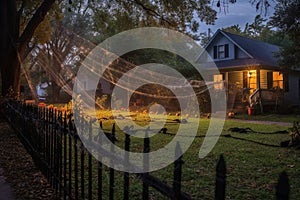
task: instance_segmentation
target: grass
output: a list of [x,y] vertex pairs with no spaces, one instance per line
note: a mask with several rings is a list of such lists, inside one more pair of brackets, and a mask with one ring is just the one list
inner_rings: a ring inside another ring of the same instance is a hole
[[[300,195],[300,151],[292,148],[272,147],[256,143],[258,142],[271,145],[280,145],[280,142],[290,139],[289,134],[267,134],[275,131],[286,130],[288,127],[266,124],[253,124],[231,120],[226,120],[222,133],[223,136],[229,134],[234,137],[220,137],[216,145],[210,153],[204,159],[199,159],[198,154],[204,137],[199,137],[195,138],[192,144],[182,157],[184,161],[182,179],[182,190],[190,195],[195,199],[214,199],[215,169],[220,155],[223,154],[227,165],[227,178],[226,199],[274,199],[275,195],[275,188],[279,175],[282,171],[286,171],[289,176],[291,189],[290,199],[297,199]],[[141,199],[142,187],[142,182],[132,174],[130,176],[130,199]],[[162,134],[157,134],[150,138],[150,145],[152,150],[161,148],[173,139],[173,136]],[[173,170],[173,164],[158,171],[151,172],[151,174],[172,186]],[[174,116],[170,116],[154,115],[156,121],[161,121],[165,116],[168,122],[165,125],[170,133],[176,133],[178,129],[179,124],[173,122],[180,117]],[[123,172],[115,172],[116,181],[115,186],[115,199],[122,199],[123,189]],[[124,117],[130,117],[119,122],[127,124],[130,119],[136,118],[138,125],[147,127],[149,123],[147,115],[139,114],[136,116],[126,116],[126,112],[119,112]],[[109,180],[108,175],[109,167],[103,167],[104,174],[102,178],[103,182],[103,199],[108,199]],[[230,127],[239,127],[244,128],[249,127],[258,132],[263,132],[266,134],[253,133],[241,134],[228,131]],[[131,144],[131,151],[142,152],[144,140],[132,137]],[[201,119],[197,135],[204,136],[209,125],[210,119]],[[93,158],[93,190],[96,196],[97,186],[97,162]],[[117,126],[116,129],[117,145],[124,148],[124,135]],[[187,124],[181,124],[184,130],[189,131],[189,126],[197,122],[197,118],[189,118]],[[103,123],[104,130],[110,131],[114,120],[104,120]],[[153,189],[151,189],[151,199],[167,199]],[[99,118],[103,117],[110,118],[110,113],[98,113]],[[276,116],[269,121],[277,121],[280,116]],[[87,158],[85,166],[85,177],[87,177]],[[87,178],[85,178],[85,187],[87,190]],[[241,140],[235,138],[241,138]]]
[[287,115],[281,114],[273,114],[255,115],[251,115],[251,116],[244,114],[239,114],[234,116],[236,117],[234,118],[245,120],[252,120],[267,121],[284,122],[289,122],[291,123],[295,121],[299,121],[300,119],[300,115],[292,114],[285,114]]
[[[290,199],[297,199],[300,195],[300,179],[298,178],[300,174],[300,151],[290,148],[271,147],[255,143],[256,142],[279,146],[282,141],[290,139],[289,134],[267,134],[276,131],[288,129],[286,127],[264,124],[252,124],[229,120],[225,122],[222,135],[228,134],[245,140],[239,140],[232,137],[220,137],[214,149],[203,159],[199,159],[198,154],[201,145],[203,141],[203,137],[196,138],[190,147],[185,153],[183,157],[184,162],[182,180],[182,191],[188,193],[195,199],[214,199],[214,193],[215,171],[217,160],[222,153],[227,164],[227,182],[226,199],[273,199],[275,195],[275,188],[279,175],[282,171],[286,171],[290,177],[291,192]],[[151,146],[151,150],[155,150],[161,148],[172,140],[172,136],[162,134],[158,134],[150,138]],[[150,173],[172,186],[173,168],[173,164],[163,169]],[[133,193],[132,199],[139,199],[142,197],[137,195],[141,193],[142,187],[140,182],[133,178],[130,186]],[[264,132],[265,134],[253,133],[241,134],[228,131],[230,127],[239,127],[244,128],[249,127],[258,132]],[[201,119],[200,126],[197,135],[200,136],[204,135],[209,124],[209,119]],[[132,142],[131,151],[142,152],[142,140],[132,138]],[[117,132],[116,137],[120,140],[116,144],[123,148],[124,135],[117,127]],[[176,133],[179,124],[168,123],[166,126],[171,133]],[[114,120],[107,120],[103,122],[104,129],[110,130]],[[167,199],[152,189],[151,194],[153,199]],[[121,198],[122,192],[115,193],[117,199]],[[167,120],[172,121],[177,116],[169,116]],[[195,119],[190,118],[188,123],[194,123]],[[122,180],[118,180],[121,184],[119,190],[122,190]],[[271,121],[275,121],[280,118],[277,116]],[[122,178],[122,172],[117,177]],[[144,122],[147,127],[149,122]],[[139,125],[144,124],[140,120]]]
[[[196,156],[203,139],[196,139],[191,147],[184,155],[185,162],[183,172],[183,190],[191,195],[196,199],[213,199],[214,190],[215,172],[216,163],[220,154],[224,154],[227,165],[227,199],[273,199],[275,192],[274,188],[280,172],[284,170],[290,175],[290,182],[292,187],[291,192],[291,199],[295,199],[300,193],[299,187],[300,183],[297,178],[300,172],[299,158],[300,152],[290,149],[284,149],[264,146],[245,141],[241,141],[230,138],[221,137],[213,150],[208,156],[201,160]],[[271,144],[278,144],[289,137],[285,135],[269,135],[251,134],[243,135],[229,133],[237,137],[245,138],[250,140],[263,142]],[[255,130],[266,131],[270,131],[281,130],[281,127],[257,125],[253,126],[250,127]],[[170,165],[168,174],[166,169],[156,172],[157,176],[162,176],[171,183],[170,174],[172,167]],[[229,127],[238,126],[248,127],[251,124],[245,124],[229,122],[225,124],[225,130]],[[224,130],[223,134],[229,132]]]
[[[260,145],[247,141],[243,141],[221,137],[212,152],[205,158],[201,161],[195,154],[199,148],[200,141],[196,140],[189,150],[185,155],[185,168],[183,177],[192,177],[184,183],[189,193],[192,193],[195,199],[202,199],[204,198],[213,199],[215,170],[215,165],[220,154],[224,155],[227,165],[227,199],[270,199],[274,198],[275,190],[275,185],[277,181],[279,173],[284,170],[289,174],[292,187],[291,192],[291,199],[295,199],[300,193],[299,187],[300,183],[296,177],[300,174],[300,167],[299,162],[300,154],[297,150],[269,147]],[[230,134],[234,136],[254,141],[264,142],[263,143],[279,145],[280,142],[290,138],[286,135],[277,135],[247,134]],[[268,132],[284,129],[283,128],[269,125],[257,125],[242,123],[227,122],[223,128],[226,130],[230,127],[250,127],[254,130]],[[206,193],[196,192],[203,190],[200,188],[205,188]],[[196,183],[191,185],[192,179]],[[223,131],[224,134],[229,132]],[[198,180],[193,177],[198,177]]]

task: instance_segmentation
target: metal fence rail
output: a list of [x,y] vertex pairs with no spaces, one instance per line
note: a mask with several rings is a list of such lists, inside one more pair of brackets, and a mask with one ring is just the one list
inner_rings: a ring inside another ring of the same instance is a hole
[[[98,161],[88,152],[77,134],[74,123],[71,118],[67,113],[50,108],[42,107],[36,107],[15,101],[9,101],[3,105],[3,109],[7,118],[11,125],[17,132],[22,142],[32,156],[37,166],[47,178],[52,187],[56,190],[57,196],[62,199],[103,199],[105,194],[110,200],[115,199],[116,175],[116,171],[112,168],[105,169],[104,165]],[[183,162],[182,156],[174,162],[173,179],[172,187],[156,177],[152,176],[150,173],[136,174],[136,177],[141,180],[142,190],[140,199],[148,200],[150,196],[149,191],[149,187],[153,188],[158,191],[163,195],[171,199],[191,199],[190,195],[181,191],[181,182]],[[226,178],[226,165],[222,154],[216,168],[216,176],[215,199],[220,200],[225,199]],[[280,176],[276,189],[276,199],[284,200],[289,198],[289,185],[287,175],[284,171]],[[131,177],[129,173],[124,172],[122,177],[123,181],[123,195],[122,199],[126,200],[130,199],[130,187]],[[92,123],[87,121],[82,118],[82,129],[92,137]],[[124,146],[126,151],[130,151],[130,135],[125,134]],[[150,139],[145,137],[143,149],[145,153],[150,152]],[[111,134],[112,143],[114,142],[115,134],[115,127],[113,126]],[[102,182],[108,176],[108,186]],[[125,157],[119,159],[129,160],[125,153]],[[175,150],[180,151],[179,145]],[[101,121],[98,128],[102,128]],[[145,162],[148,162],[145,156]]]

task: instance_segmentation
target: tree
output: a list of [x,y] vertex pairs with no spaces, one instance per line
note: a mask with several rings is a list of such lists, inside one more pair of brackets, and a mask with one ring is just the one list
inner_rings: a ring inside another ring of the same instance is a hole
[[[130,1],[108,0],[95,1],[89,0],[79,0],[74,3],[70,0],[71,6],[83,5],[87,4],[88,10],[96,12],[100,20],[99,26],[103,26],[108,29],[106,21],[111,20],[116,22],[120,19],[125,20],[130,20],[134,26],[138,25],[147,26],[162,26],[175,29],[186,33],[190,30],[195,33],[199,26],[198,20],[203,21],[209,24],[213,23],[216,18],[216,12],[210,6],[210,1],[206,0],[159,0],[155,1],[147,0],[134,0]],[[17,93],[20,87],[20,63],[25,58],[28,53],[26,49],[30,49],[30,42],[36,30],[45,18],[49,21],[52,16],[59,17],[63,5],[64,0],[41,0],[37,1],[17,0],[0,0],[0,26],[2,30],[0,34],[0,55],[1,63],[0,65],[2,77],[2,95],[6,95],[10,87]],[[228,3],[235,3],[235,0],[227,0],[221,2]],[[255,2],[268,2],[268,0],[252,0]],[[120,24],[116,24],[115,28],[119,28]],[[127,27],[120,27],[119,31]],[[106,35],[103,30],[102,34]]]
[[[0,35],[0,45],[2,84],[2,95],[6,95],[10,87],[17,93],[20,87],[20,63],[26,55],[26,49],[29,45],[32,38],[37,28],[45,18],[50,9],[58,5],[59,0],[28,1],[24,0],[2,0],[0,3],[0,10],[1,16],[0,21],[0,25],[3,29]],[[193,16],[196,12],[200,19],[211,23],[215,18],[216,12],[209,7],[208,1],[197,1],[193,0],[179,1],[142,1],[138,0],[128,1],[110,1],[104,0],[95,2],[91,1],[86,1],[80,0],[73,5],[83,5],[87,3],[90,10],[94,9],[102,10],[107,16],[103,23],[110,18],[114,18],[118,19],[125,12],[130,19],[141,19],[146,24],[152,22],[174,28],[183,31],[190,27],[197,27],[197,23]]]
[[254,39],[263,41],[272,44],[280,46],[283,46],[287,44],[291,44],[287,37],[287,35],[282,32],[277,31],[274,27],[271,22],[266,19],[262,18],[261,15],[257,15],[252,23],[246,23],[245,28],[244,27],[243,31],[239,25],[235,25],[221,29],[224,30],[224,31]]
[[[36,6],[36,2],[9,0],[2,0],[0,3],[0,26],[2,30],[0,34],[0,63],[2,82],[2,95],[6,95],[10,87],[15,91],[18,92],[20,87],[20,59],[24,58],[26,53],[26,49],[28,46],[38,26],[44,19],[46,15],[55,2],[55,0],[44,0],[37,8],[35,12],[29,20],[27,20],[31,9],[29,8]],[[28,24],[23,27],[23,23]]]
[[300,30],[300,4],[299,0],[278,0],[278,4],[276,5],[274,15],[271,19],[271,24],[279,29],[279,33],[280,32],[283,39],[288,40],[285,44],[281,50],[279,57],[279,61],[281,66],[292,68],[299,68],[300,60]]
[[242,29],[238,24],[223,28],[222,30],[227,32],[243,36],[250,37],[248,34],[248,32],[246,31],[248,28],[248,22],[245,26],[244,30],[242,30]]
[[[32,17],[28,22],[26,26],[22,29],[22,23],[25,18],[22,18],[22,16],[27,10],[28,6],[27,1],[18,2],[15,0],[2,0],[0,3],[0,26],[2,30],[0,34],[0,53],[1,65],[0,63],[2,78],[2,95],[6,95],[11,86],[13,90],[18,92],[20,87],[20,59],[25,56],[26,50],[33,35],[38,26],[44,19],[47,13],[54,4],[55,0],[47,0],[43,1],[37,9]],[[17,10],[17,3],[21,4]],[[30,5],[34,6],[31,2]]]
[[65,87],[65,90],[70,96],[72,92],[70,85],[72,85],[74,79],[79,65],[80,61],[82,61],[91,49],[91,47],[85,44],[72,32],[68,30],[60,23],[56,22],[53,26],[53,31],[51,35],[51,39],[43,45],[36,45],[36,47],[31,55],[33,58],[35,67],[41,69],[47,76],[51,86],[51,100],[56,103],[60,97],[60,92],[63,87]]
[[246,33],[251,37],[254,38],[256,38],[262,35],[262,33],[266,30],[270,30],[270,28],[268,24],[266,23],[267,19],[262,18],[261,15],[257,15],[255,18],[253,23],[249,25],[250,24],[246,24],[246,27],[244,31]]

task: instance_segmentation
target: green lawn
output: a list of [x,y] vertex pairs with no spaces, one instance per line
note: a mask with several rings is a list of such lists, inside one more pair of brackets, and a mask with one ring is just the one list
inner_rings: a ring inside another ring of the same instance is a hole
[[250,116],[245,114],[238,114],[237,116],[236,114],[234,118],[238,119],[247,120],[253,120],[268,121],[285,122],[291,122],[291,123],[295,121],[299,121],[300,119],[300,115],[292,114],[285,114],[287,115],[281,114],[270,114],[258,115],[254,115]]
[[[272,147],[254,143],[258,142],[273,145],[280,145],[281,141],[290,139],[289,134],[265,134],[251,133],[245,134],[233,133],[227,130],[232,127],[239,127],[244,128],[249,127],[255,131],[268,133],[280,130],[285,130],[289,127],[284,127],[273,125],[251,124],[227,120],[223,129],[222,135],[229,134],[235,137],[241,138],[247,140],[239,140],[231,137],[220,137],[212,152],[203,159],[198,159],[198,153],[203,140],[201,137],[195,139],[193,143],[183,157],[184,160],[182,190],[187,193],[191,194],[194,199],[213,199],[214,195],[215,170],[217,161],[220,155],[223,154],[227,164],[227,192],[226,190],[227,199],[273,199],[275,194],[275,186],[280,172],[285,171],[289,174],[291,189],[291,199],[297,199],[300,195],[300,150],[289,148]],[[162,134],[158,134],[150,138],[151,150],[160,148],[172,140],[172,136]],[[150,173],[171,185],[172,185],[173,164],[163,169]],[[198,133],[199,136],[203,136],[207,129],[209,123],[209,119],[202,119]],[[132,151],[141,151],[142,139],[132,139]],[[117,137],[119,140],[116,145],[123,147],[124,135],[117,130]],[[175,133],[179,125],[169,124],[166,125],[168,132]],[[112,124],[112,120],[108,120],[103,122],[104,129],[109,130]],[[141,185],[136,184],[132,184],[134,194],[141,190]],[[153,192],[152,199],[163,199],[157,192]],[[189,123],[193,123],[195,119],[189,119]],[[279,118],[275,118],[271,121],[275,121]]]
[[[190,147],[183,156],[184,161],[182,179],[182,190],[190,195],[195,199],[214,199],[215,169],[220,155],[223,154],[227,165],[227,178],[226,199],[274,199],[275,195],[275,188],[279,175],[282,171],[286,171],[289,176],[291,190],[290,195],[290,199],[297,199],[300,195],[300,150],[291,148],[272,147],[256,143],[258,142],[270,145],[275,145],[279,146],[281,142],[290,139],[289,134],[267,134],[276,131],[285,130],[289,127],[284,126],[246,123],[232,120],[227,120],[224,125],[222,134],[213,150],[203,159],[199,159],[198,154],[210,120],[205,118],[200,120],[200,125],[197,136]],[[161,148],[171,141],[173,136],[162,134],[157,134],[150,138],[150,145],[152,150]],[[141,199],[142,187],[141,181],[136,179],[134,174],[130,174],[130,199]],[[243,119],[277,121],[285,121],[292,122],[297,116],[266,115],[266,116],[243,116]],[[172,186],[173,170],[173,164],[163,169],[150,173]],[[115,194],[115,199],[122,199],[123,187],[123,172],[116,172]],[[104,166],[103,185],[103,199],[108,199],[108,193],[109,179],[108,168]],[[167,121],[166,125],[168,132],[176,134],[179,124],[173,123],[173,120],[179,118],[175,116],[167,116]],[[143,148],[143,140],[131,137],[131,151],[142,152]],[[253,133],[241,134],[228,131],[232,127],[250,128],[258,132],[264,132],[265,134]],[[135,117],[139,125],[148,126],[149,124],[147,115],[139,114]],[[124,148],[124,134],[116,127],[117,146]],[[95,195],[97,190],[97,168],[96,160],[94,160],[93,178]],[[114,120],[103,120],[103,129],[110,132]],[[181,124],[186,131],[189,131],[188,126],[197,122],[197,118],[189,118],[187,124]],[[151,199],[168,199],[163,197],[155,190],[151,189]],[[103,117],[109,118],[111,114],[110,112],[97,113],[99,118]],[[154,115],[155,120],[159,121],[164,117],[161,115]],[[124,119],[119,122],[125,124],[131,119]],[[119,112],[123,117],[127,117],[125,112]],[[229,134],[234,137],[222,137]],[[87,176],[87,169],[85,173]]]

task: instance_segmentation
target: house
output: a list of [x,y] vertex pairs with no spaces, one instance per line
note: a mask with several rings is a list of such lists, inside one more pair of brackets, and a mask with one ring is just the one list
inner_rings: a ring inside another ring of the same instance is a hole
[[[214,90],[216,91],[225,88],[227,96],[227,107],[228,111],[240,112],[244,112],[247,106],[255,107],[261,111],[290,107],[298,107],[300,98],[300,75],[299,71],[293,70],[288,70],[278,65],[275,55],[281,50],[279,46],[274,45],[257,40],[251,39],[224,31],[218,30],[213,36],[209,42],[205,47],[206,51],[216,65],[220,72],[219,74],[209,74],[209,80],[214,82]],[[198,58],[198,62],[205,64],[203,60],[208,62],[208,58],[205,58],[206,54],[201,53]]]

